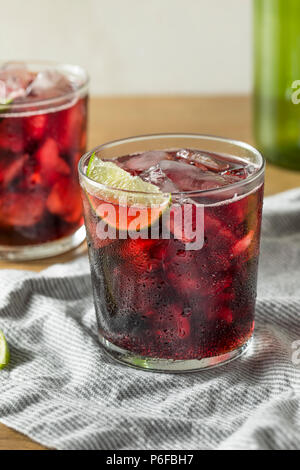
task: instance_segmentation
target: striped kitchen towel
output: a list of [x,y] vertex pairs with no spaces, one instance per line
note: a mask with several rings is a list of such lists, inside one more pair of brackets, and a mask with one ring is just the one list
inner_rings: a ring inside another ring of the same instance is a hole
[[0,371],[0,421],[47,446],[62,449],[151,449],[155,450],[226,449],[300,449],[300,190],[293,190],[265,200],[255,336],[251,350],[242,358],[218,368],[193,374],[173,375],[144,372],[128,368],[114,362],[104,355],[98,344],[92,298],[88,262],[86,257],[63,265],[55,265],[38,274],[26,271],[0,270],[0,329],[4,330],[11,348],[11,361],[9,367]]

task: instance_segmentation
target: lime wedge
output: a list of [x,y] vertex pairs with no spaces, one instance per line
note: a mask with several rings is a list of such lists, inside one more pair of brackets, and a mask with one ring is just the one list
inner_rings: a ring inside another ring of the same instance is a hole
[[[143,181],[140,177],[132,175],[111,161],[103,161],[93,154],[90,159],[87,169],[87,176],[93,181],[85,182],[86,190],[86,194],[91,207],[98,217],[105,221],[108,225],[114,227],[120,231],[125,231],[130,230],[130,225],[135,219],[135,215],[131,211],[132,208],[137,209],[139,216],[139,222],[135,230],[140,231],[149,227],[159,220],[163,212],[170,207],[171,201],[171,194],[162,192],[158,187],[150,183]],[[114,210],[103,213],[101,209],[102,205],[100,201],[108,202],[114,205]],[[120,214],[126,209],[125,218]],[[98,185],[92,185],[94,180]]]
[[11,104],[13,100],[12,99],[8,99],[8,100],[0,102],[0,113],[7,111],[9,109],[9,105]]
[[0,329],[0,369],[4,368],[8,363],[10,358],[10,355],[8,345],[4,335],[2,331]]
[[99,190],[99,194],[95,193],[95,189],[89,188],[93,194],[109,202],[144,208],[156,206],[156,207],[169,206],[171,195],[167,193],[163,193],[159,188],[151,183],[145,182],[138,176],[133,176],[129,173],[111,161],[103,161],[93,154],[90,159],[87,171],[87,177],[104,186]]

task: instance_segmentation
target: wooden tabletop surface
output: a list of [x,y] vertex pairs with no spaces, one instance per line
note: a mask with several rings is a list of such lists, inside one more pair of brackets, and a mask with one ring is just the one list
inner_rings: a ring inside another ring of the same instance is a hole
[[[241,96],[171,96],[141,97],[122,97],[92,98],[90,104],[89,133],[89,148],[114,139],[136,135],[160,132],[186,132],[212,134],[242,140],[253,144],[253,140],[251,128],[251,101],[249,97]],[[300,186],[300,172],[293,172],[272,166],[267,164],[265,194],[269,195],[292,188]],[[0,424],[0,450],[9,449],[43,449],[43,447],[23,435]],[[0,263],[0,268],[26,269],[39,271],[56,262],[63,262],[68,261],[85,252],[86,248],[84,244],[78,249],[61,256],[46,260],[16,264]]]

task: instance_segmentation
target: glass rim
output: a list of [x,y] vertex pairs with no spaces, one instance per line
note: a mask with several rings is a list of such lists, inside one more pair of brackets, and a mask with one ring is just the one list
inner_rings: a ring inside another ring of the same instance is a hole
[[[90,77],[87,71],[83,67],[79,65],[47,60],[16,60],[15,63],[20,64],[36,66],[48,66],[54,69],[61,67],[65,67],[66,71],[73,70],[81,73],[83,77],[83,81],[76,89],[67,92],[55,97],[28,101],[13,103],[7,105],[3,104],[0,104],[1,117],[8,117],[14,114],[22,113],[32,107],[39,108],[47,106],[47,109],[51,109],[57,104],[67,99],[69,102],[74,97],[87,89],[90,82]],[[0,60],[0,67],[5,64],[12,61],[6,61]],[[9,110],[15,111],[15,113],[6,112]],[[6,109],[1,113],[1,107]]]
[[107,189],[127,194],[133,194],[158,195],[154,193],[121,189],[102,184],[88,177],[84,171],[84,165],[87,159],[91,157],[93,153],[97,154],[97,152],[107,148],[112,148],[119,145],[137,142],[152,140],[158,138],[187,138],[220,142],[226,144],[230,144],[247,150],[258,157],[259,163],[257,170],[253,173],[244,179],[227,185],[222,187],[200,190],[202,189],[187,191],[180,191],[165,193],[162,194],[181,195],[186,195],[190,196],[199,194],[203,195],[207,194],[227,192],[229,190],[241,187],[258,179],[264,174],[266,163],[265,159],[261,153],[256,148],[249,144],[239,140],[207,134],[187,133],[157,133],[153,134],[147,134],[134,136],[110,141],[96,147],[85,153],[80,159],[78,165],[78,171],[80,176],[88,181],[89,184],[100,189]]

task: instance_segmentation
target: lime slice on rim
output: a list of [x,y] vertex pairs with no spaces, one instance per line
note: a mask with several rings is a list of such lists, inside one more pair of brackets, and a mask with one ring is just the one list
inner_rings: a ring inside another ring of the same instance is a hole
[[105,220],[110,225],[115,226],[120,230],[126,230],[128,221],[130,221],[130,216],[128,211],[128,219],[123,227],[121,219],[118,215],[115,223],[108,214],[107,216],[100,215],[97,206],[100,200],[114,204],[115,208],[119,214],[119,207],[135,208],[144,214],[144,220],[139,229],[148,227],[158,220],[162,213],[170,206],[171,200],[171,194],[162,192],[159,188],[151,183],[145,182],[138,176],[133,176],[129,173],[111,161],[104,161],[100,159],[93,154],[90,159],[86,174],[92,180],[101,185],[101,189],[91,182],[87,184],[87,195],[91,206],[98,216]]
[[8,345],[4,335],[2,331],[0,329],[0,369],[4,368],[8,363],[10,358],[10,355]]
[[0,101],[0,113],[2,113],[3,111],[3,113],[9,109],[9,105],[13,102],[13,99],[7,99],[9,100],[4,101],[6,100]]
[[105,200],[119,204],[125,203],[131,206],[139,206],[143,207],[160,206],[168,205],[170,201],[170,194],[161,192],[159,188],[153,184],[144,181],[138,176],[133,176],[129,173],[111,161],[104,161],[100,159],[93,154],[90,159],[86,173],[89,178],[102,185],[100,197],[106,198]]

